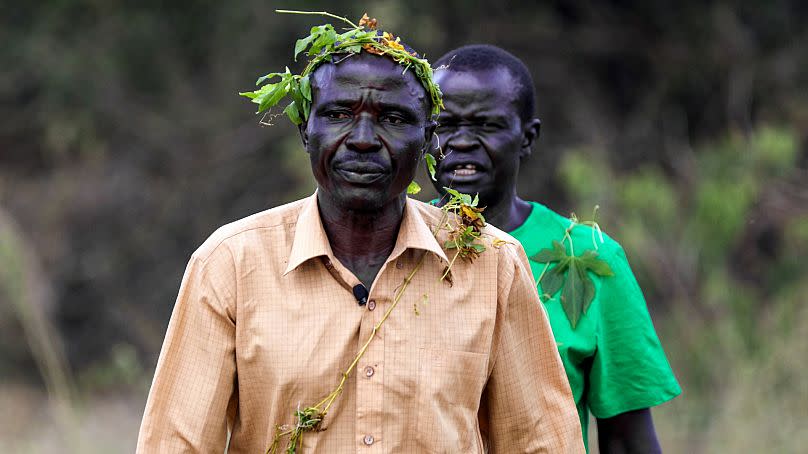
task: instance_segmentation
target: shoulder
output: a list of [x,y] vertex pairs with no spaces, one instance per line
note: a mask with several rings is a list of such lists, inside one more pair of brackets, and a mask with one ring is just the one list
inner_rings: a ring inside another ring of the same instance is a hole
[[422,218],[428,225],[433,226],[437,225],[442,220],[444,213],[441,209],[430,202],[423,202],[413,198],[408,197],[409,204],[416,209],[416,210]]
[[233,243],[240,243],[255,234],[260,234],[279,229],[286,229],[296,224],[299,214],[307,199],[302,199],[290,203],[269,209],[226,224],[220,227],[210,235],[202,245],[194,252],[193,257],[204,262],[208,261],[211,257],[219,254]]
[[[522,249],[519,241],[509,234],[490,224],[486,224],[482,230],[482,243],[488,248],[500,251],[497,255],[513,256],[517,251]],[[451,215],[446,219],[444,219],[445,214],[443,210],[431,204],[412,199],[414,205],[418,210],[422,218],[429,226],[433,228],[437,226],[442,222],[446,222],[452,220],[455,216]],[[442,244],[445,239],[447,233],[445,229],[439,229],[436,235],[437,238]],[[512,247],[503,247],[509,245]]]
[[570,231],[570,235],[576,251],[576,255],[585,250],[594,250],[598,253],[599,257],[607,261],[626,261],[626,256],[621,244],[599,227],[597,228],[591,225],[580,223],[576,223],[570,218],[562,215],[549,208],[535,202],[531,202],[534,204],[534,209],[540,209],[546,212],[544,218],[555,226],[560,233],[559,237],[554,239],[561,241],[565,231],[575,224]]

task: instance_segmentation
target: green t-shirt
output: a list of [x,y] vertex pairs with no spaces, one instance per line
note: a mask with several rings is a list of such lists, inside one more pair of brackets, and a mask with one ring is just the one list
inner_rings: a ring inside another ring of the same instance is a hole
[[[603,244],[598,238],[598,257],[608,262],[615,275],[610,277],[600,277],[590,272],[596,288],[594,299],[574,330],[560,305],[560,291],[544,304],[546,309],[579,413],[585,444],[588,450],[587,430],[590,410],[596,418],[609,418],[624,412],[656,406],[678,396],[681,391],[666,358],[650,318],[643,295],[630,268],[623,250],[618,243],[605,235]],[[535,255],[542,249],[551,248],[553,240],[561,241],[571,221],[538,203],[532,202],[532,211],[523,224],[510,233],[521,243],[528,257]],[[579,225],[572,230],[571,235],[576,256],[587,249],[594,249],[591,227]],[[529,260],[535,280],[539,278],[546,264]]]

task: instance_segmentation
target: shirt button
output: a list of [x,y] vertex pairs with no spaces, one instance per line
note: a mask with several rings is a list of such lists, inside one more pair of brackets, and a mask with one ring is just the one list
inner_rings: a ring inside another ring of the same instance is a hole
[[368,310],[372,311],[376,308],[376,304],[375,300],[371,299],[368,303]]
[[374,368],[370,366],[367,366],[365,369],[365,374],[367,378],[369,378],[373,376],[375,372]]
[[374,437],[371,435],[365,435],[365,437],[363,439],[364,444],[369,446],[373,444],[374,442]]
[[402,269],[403,267],[403,263],[401,261],[397,261],[396,264],[396,268],[398,269]]

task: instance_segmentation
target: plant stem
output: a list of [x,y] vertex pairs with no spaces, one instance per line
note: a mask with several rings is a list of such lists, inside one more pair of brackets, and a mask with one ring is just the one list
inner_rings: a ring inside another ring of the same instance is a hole
[[450,272],[452,266],[459,255],[460,251],[459,246],[457,252],[452,259],[446,269],[446,270],[439,280],[443,281],[446,277]]
[[[424,263],[428,251],[423,251],[418,261],[413,269],[398,288],[394,296],[393,302],[373,329],[370,335],[348,368],[342,375],[339,385],[324,399],[312,407],[308,407],[303,411],[308,414],[316,410],[318,419],[314,425],[301,426],[299,414],[295,428],[282,430],[282,426],[277,426],[273,442],[267,450],[267,454],[277,453],[279,440],[286,435],[290,435],[290,444],[287,448],[287,453],[295,452],[298,445],[302,450],[302,437],[304,431],[316,429],[326,416],[332,404],[341,394],[347,379],[365,353],[376,334],[398,304],[404,292]],[[448,218],[448,212],[444,210],[442,218],[432,232],[435,236]],[[447,274],[457,255],[457,253],[447,268]]]
[[424,251],[416,265],[411,272],[406,278],[396,294],[392,303],[378,323],[374,327],[369,337],[349,367],[343,374],[342,378],[336,390],[328,397],[317,405],[318,408],[327,401],[327,403],[322,412],[323,416],[325,416],[336,398],[341,394],[346,380],[366,351],[378,331],[397,305],[401,298],[404,292],[416,273],[422,265],[426,255],[426,251]]
[[[548,263],[546,263],[540,275],[537,280],[538,283],[540,283],[543,277],[548,269],[550,265],[549,261]],[[540,296],[540,301],[542,295],[538,295]]]
[[357,28],[361,28],[345,17],[339,16],[323,11],[316,12],[312,11],[285,10],[282,9],[276,9],[275,11],[276,13],[287,14],[310,15],[320,15],[342,20],[352,27]]

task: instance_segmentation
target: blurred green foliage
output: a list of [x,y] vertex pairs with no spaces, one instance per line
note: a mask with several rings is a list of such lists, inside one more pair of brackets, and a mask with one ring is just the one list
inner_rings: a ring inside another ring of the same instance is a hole
[[681,397],[659,409],[657,423],[663,438],[675,451],[740,452],[793,452],[806,439],[796,423],[808,404],[808,378],[799,351],[805,351],[804,333],[808,322],[806,294],[808,278],[808,192],[805,188],[806,171],[796,166],[800,149],[793,129],[763,126],[748,136],[733,135],[710,142],[680,158],[693,163],[678,163],[673,167],[692,170],[693,174],[669,175],[659,165],[647,165],[630,172],[615,172],[603,159],[604,153],[578,149],[565,154],[560,167],[561,179],[580,213],[600,202],[601,225],[622,240],[651,305],[665,347],[685,391]]
[[[519,193],[562,212],[575,210],[583,220],[599,204],[598,222],[625,245],[686,394],[656,411],[660,435],[671,452],[796,451],[805,435],[795,433],[798,409],[807,407],[805,374],[799,358],[804,357],[806,256],[808,245],[808,195],[805,190],[808,134],[808,10],[798,2],[733,0],[705,2],[627,1],[506,2],[385,0],[364,4],[334,0],[296,3],[295,8],[330,11],[358,19],[365,12],[432,60],[458,45],[483,42],[500,45],[524,60],[534,77],[543,134],[521,170]],[[272,14],[277,5],[261,0],[238,2],[51,0],[0,5],[0,206],[26,236],[0,254],[0,275],[17,274],[20,256],[39,265],[23,270],[29,292],[43,295],[43,312],[64,344],[71,367],[85,393],[129,387],[139,393],[151,375],[185,263],[195,248],[221,224],[311,194],[314,185],[297,131],[286,122],[260,128],[252,110],[235,94],[268,67],[303,68],[289,60],[296,40],[314,25],[311,19]],[[35,362],[18,359],[27,349],[17,325],[3,337],[1,378],[39,376]],[[0,295],[15,294],[19,279],[6,277]],[[424,200],[432,197],[426,175],[419,175]]]

